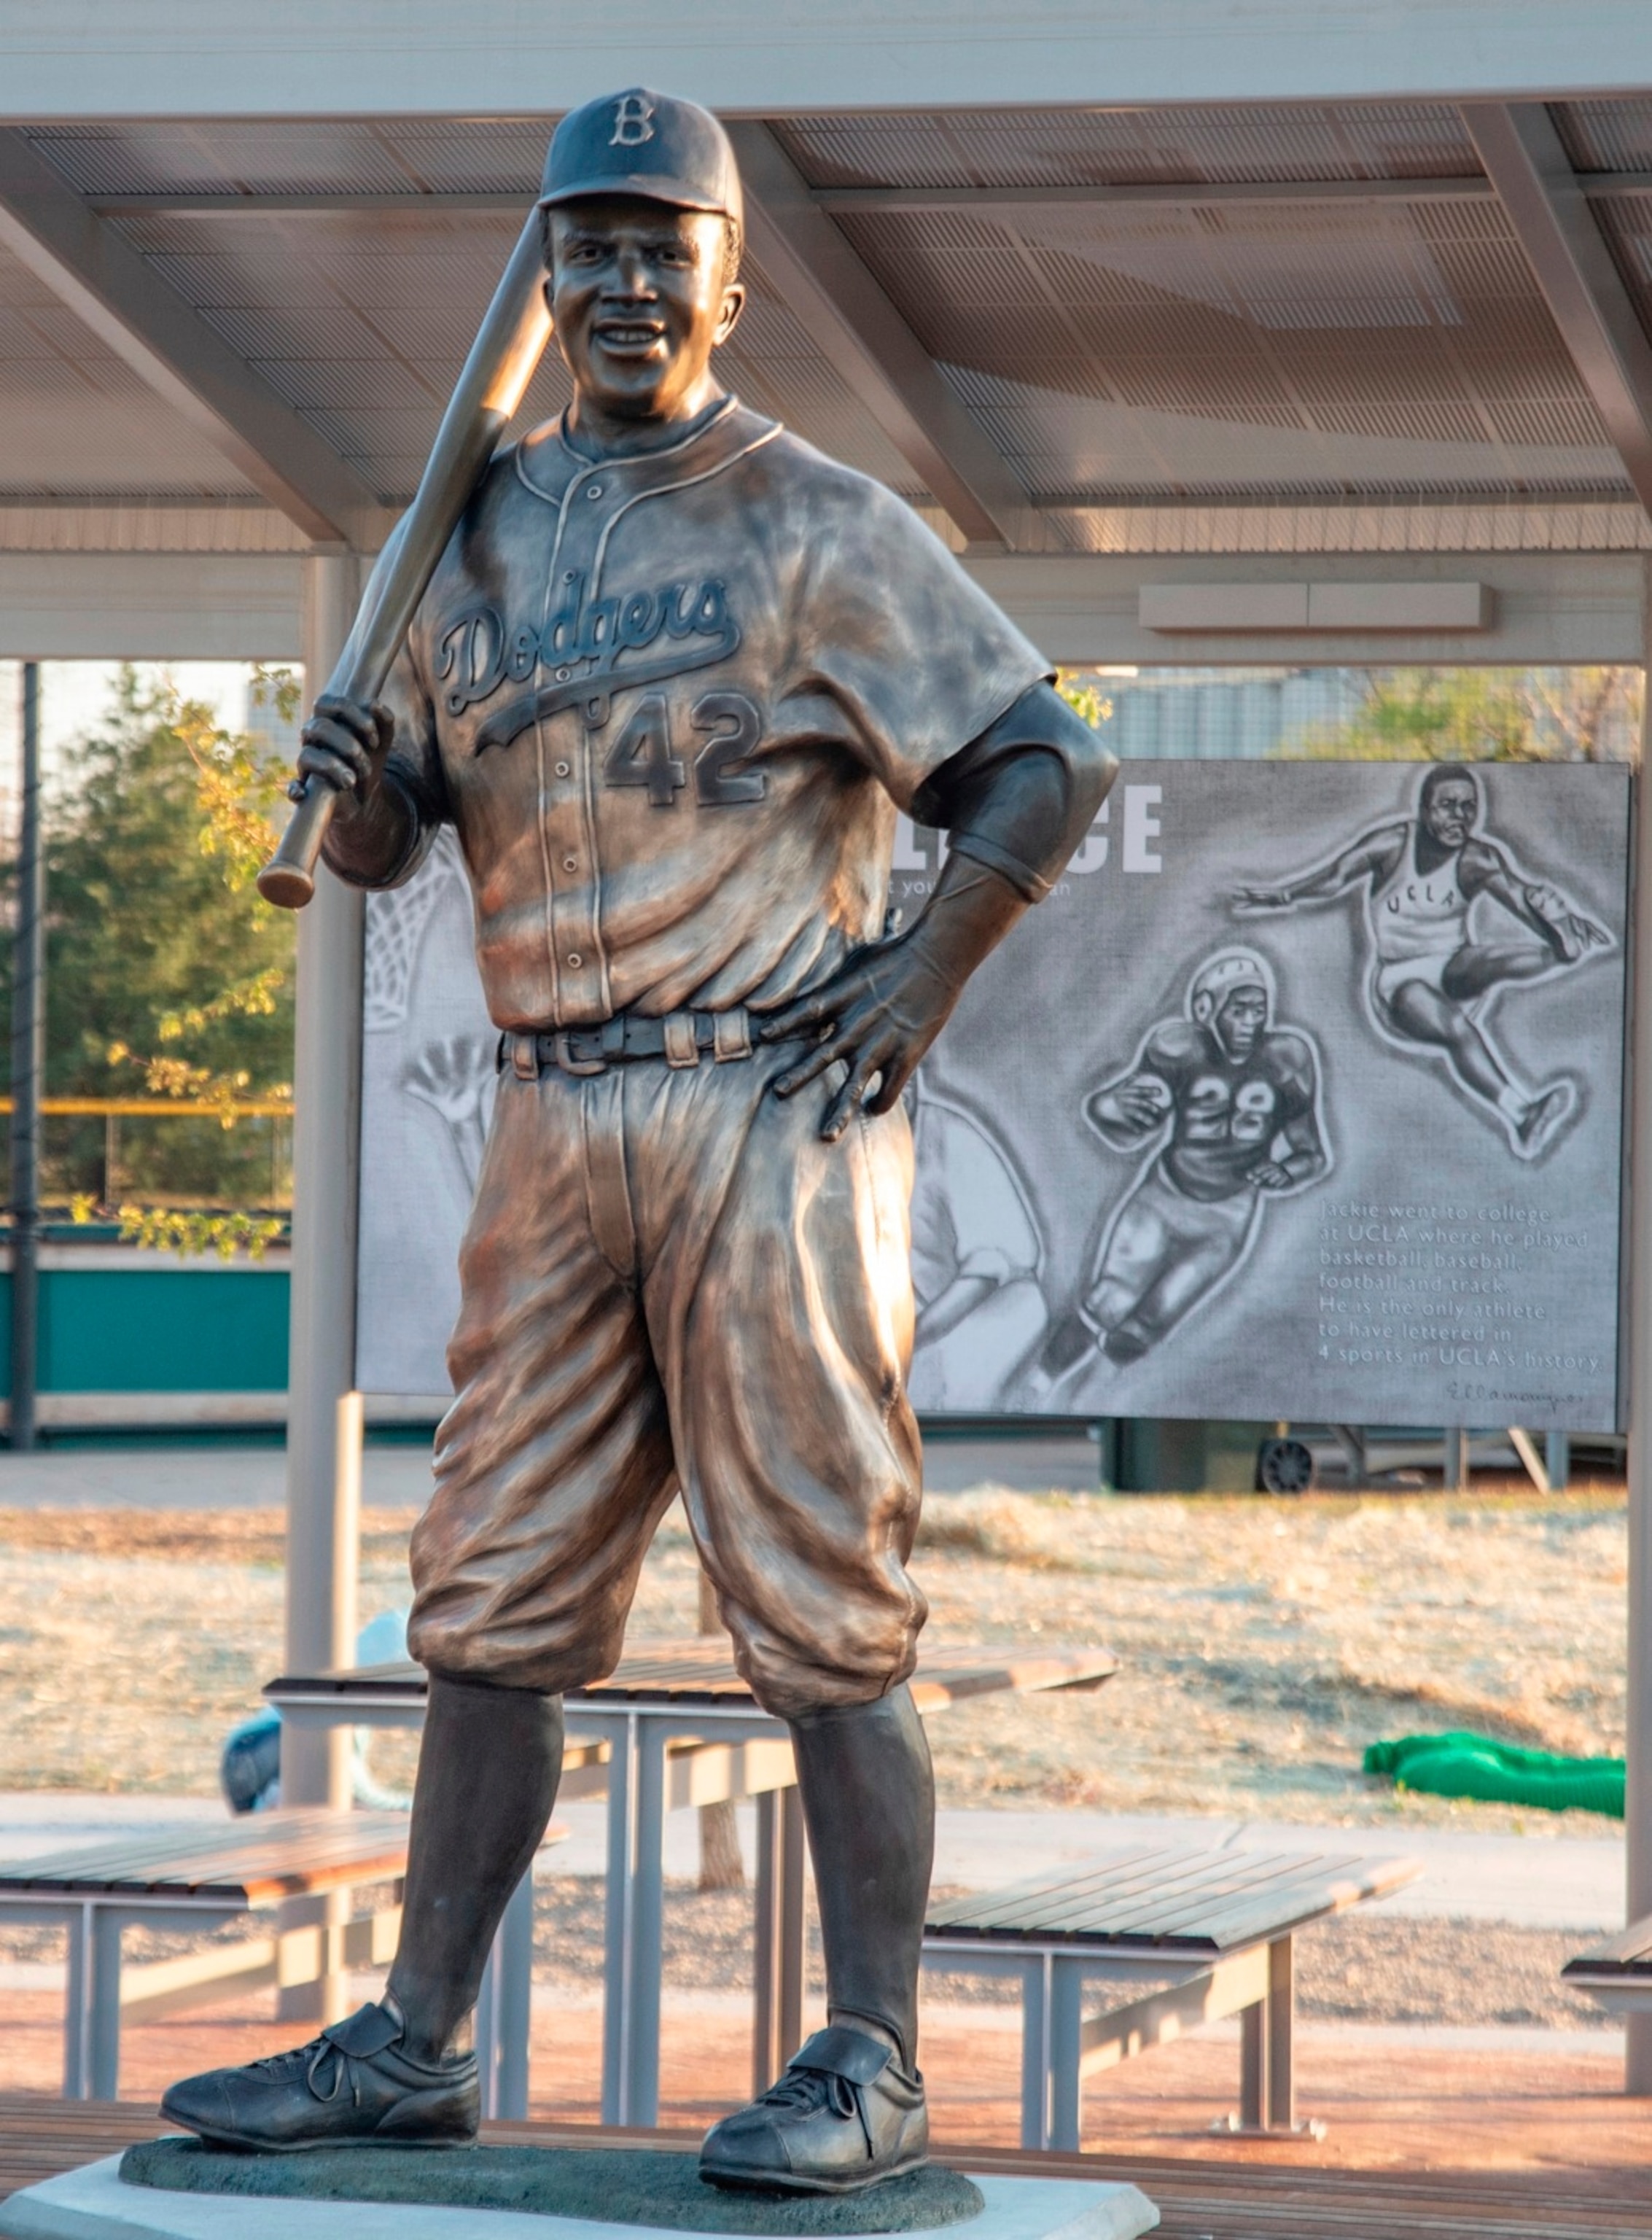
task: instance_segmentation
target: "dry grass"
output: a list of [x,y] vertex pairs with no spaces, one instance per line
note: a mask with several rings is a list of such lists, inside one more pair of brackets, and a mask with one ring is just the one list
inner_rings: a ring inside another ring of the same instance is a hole
[[[1378,1736],[1461,1724],[1570,1752],[1622,1750],[1625,1521],[1622,1487],[1604,1486],[1564,1497],[1321,1496],[1288,1504],[1235,1497],[1025,1496],[996,1490],[930,1498],[915,1568],[932,1604],[931,1640],[1106,1642],[1121,1657],[1120,1676],[1098,1694],[960,1706],[930,1724],[943,1803],[1076,1804],[1123,1810],[1216,1811],[1288,1819],[1616,1832],[1591,1815],[1541,1816],[1395,1793],[1359,1773],[1362,1749]],[[282,1517],[263,1511],[0,1511],[0,1786],[211,1792],[220,1739],[282,1661]],[[698,1572],[679,1510],[672,1511],[649,1558],[633,1623],[639,1633],[695,1630]],[[405,1538],[413,1512],[373,1510],[363,1544],[363,1617],[406,1603]],[[394,1746],[383,1745],[383,1774],[397,1777]]]

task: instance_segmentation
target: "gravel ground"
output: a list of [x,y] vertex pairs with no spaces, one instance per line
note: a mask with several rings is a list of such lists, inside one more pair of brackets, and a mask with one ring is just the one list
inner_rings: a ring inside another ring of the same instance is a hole
[[[952,1807],[1042,1804],[1377,1825],[1522,1830],[1616,1837],[1616,1826],[1584,1813],[1554,1816],[1406,1795],[1360,1772],[1363,1746],[1381,1736],[1462,1725],[1572,1753],[1622,1752],[1626,1537],[1622,1487],[1609,1483],[1548,1501],[1529,1495],[1316,1497],[1287,1504],[1255,1498],[1032,1496],[992,1490],[929,1498],[915,1569],[931,1602],[931,1642],[1105,1642],[1121,1658],[1119,1676],[1096,1695],[984,1699],[930,1722],[941,1802]],[[219,1743],[281,1661],[282,1520],[278,1511],[0,1510],[0,1786],[213,1793]],[[679,1510],[672,1510],[648,1562],[633,1623],[637,1633],[690,1634],[697,1619],[697,1567]],[[406,1603],[405,1542],[413,1511],[372,1510],[363,1531],[363,1617]],[[407,1779],[411,1743],[382,1736],[373,1748],[381,1779]]]

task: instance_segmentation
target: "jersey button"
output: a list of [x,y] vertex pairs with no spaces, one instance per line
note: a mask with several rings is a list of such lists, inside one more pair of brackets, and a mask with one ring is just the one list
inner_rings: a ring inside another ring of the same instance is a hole
[[556,775],[560,777],[566,777],[570,775],[570,766],[565,760],[558,763],[555,765]]
[[595,500],[600,498],[603,494],[603,485],[599,483],[589,484],[587,490],[588,499]]
[[564,857],[563,861],[563,867],[565,871],[571,873],[576,870],[578,867],[578,862],[576,857],[571,855]]
[[583,962],[582,956],[577,952],[571,952],[567,957],[566,963],[569,969],[576,970],[581,968]]

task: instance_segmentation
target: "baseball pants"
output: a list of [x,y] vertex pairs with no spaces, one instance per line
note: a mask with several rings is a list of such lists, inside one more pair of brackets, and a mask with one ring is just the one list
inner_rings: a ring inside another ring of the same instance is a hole
[[549,1068],[536,1080],[504,1069],[461,1262],[462,1310],[448,1356],[456,1397],[436,1438],[434,1496],[412,1535],[411,1654],[442,1676],[552,1693],[593,1682],[615,1668],[644,1552],[677,1490],[744,1676],[763,1705],[781,1717],[876,1699],[909,1675],[927,1605],[907,1571],[921,1497],[920,1443],[906,1389],[913,1318],[908,1244],[912,1145],[904,1112],[857,1120],[836,1145],[818,1137],[827,1099],[843,1069],[783,1103],[770,1087],[799,1054],[796,1043],[726,1063],[641,1060],[583,1077]]

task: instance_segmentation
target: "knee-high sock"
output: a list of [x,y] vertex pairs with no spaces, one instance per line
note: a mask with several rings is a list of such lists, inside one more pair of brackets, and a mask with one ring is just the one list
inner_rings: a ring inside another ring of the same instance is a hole
[[830,2019],[889,2036],[906,2070],[916,2065],[917,1987],[922,1933],[933,1860],[935,1790],[927,1738],[909,1689],[903,1685],[872,1703],[823,1710],[790,1722],[821,1916]]
[[434,2060],[464,2043],[490,1945],[509,1898],[532,1862],[553,1808],[562,1765],[563,1730],[562,1698],[453,1681],[432,1674],[413,1803],[402,1926],[388,1985],[406,2020],[405,2048],[414,2057]]

